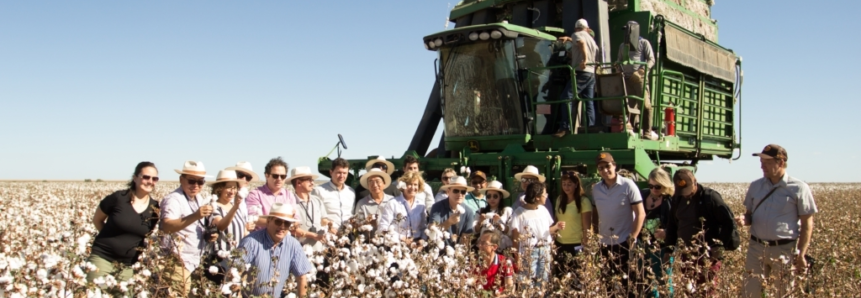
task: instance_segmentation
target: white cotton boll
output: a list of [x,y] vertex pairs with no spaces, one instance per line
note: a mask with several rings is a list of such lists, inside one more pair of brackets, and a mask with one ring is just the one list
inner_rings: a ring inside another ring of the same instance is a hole
[[224,295],[230,295],[232,292],[231,288],[232,284],[233,283],[227,283],[221,286],[221,293]]
[[228,251],[224,250],[219,250],[217,253],[218,257],[224,259],[224,258],[228,258],[230,254],[229,253]]
[[147,298],[149,297],[149,293],[147,291],[143,290],[144,291],[139,292],[137,296],[139,298]]
[[151,272],[147,269],[144,269],[141,273],[142,275],[146,277],[150,277],[151,276]]
[[450,246],[446,246],[448,247],[445,247],[446,255],[450,257],[454,257],[456,254],[456,253],[455,249]]
[[215,266],[211,266],[208,268],[208,272],[211,274],[217,274],[218,272],[218,268]]
[[128,292],[128,283],[126,282],[121,282],[119,285],[122,292]]
[[463,206],[462,205],[458,205],[457,208],[457,213],[460,214],[464,214],[465,212],[465,210]]
[[294,293],[291,293],[287,294],[285,298],[295,298],[298,296]]
[[0,285],[4,285],[11,284],[14,280],[14,279],[7,271],[7,274],[1,277],[0,278]]
[[373,226],[369,225],[363,225],[358,229],[362,232],[369,232],[373,230]]
[[99,276],[101,277],[94,278],[92,282],[97,285],[100,286],[104,284],[105,282],[105,280],[103,276]]
[[41,268],[39,269],[38,269],[36,273],[36,277],[43,280],[47,278],[47,272],[45,269]]
[[360,283],[357,287],[358,292],[360,293],[364,293],[365,289],[365,285]]

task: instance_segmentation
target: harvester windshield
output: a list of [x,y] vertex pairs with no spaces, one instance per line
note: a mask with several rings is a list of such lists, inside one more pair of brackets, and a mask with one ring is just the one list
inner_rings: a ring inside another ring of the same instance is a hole
[[487,40],[440,49],[444,87],[443,87],[445,130],[446,135],[454,137],[523,134],[523,129],[516,71],[514,40]]

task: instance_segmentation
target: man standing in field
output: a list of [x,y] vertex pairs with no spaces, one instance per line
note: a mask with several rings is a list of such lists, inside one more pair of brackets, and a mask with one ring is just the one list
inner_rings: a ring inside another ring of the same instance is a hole
[[[203,163],[198,161],[186,161],[182,170],[175,170],[180,176],[180,187],[163,198],[160,205],[160,229],[169,234],[165,238],[166,249],[171,252],[170,256],[176,261],[176,265],[165,269],[167,279],[171,281],[172,290],[180,296],[190,295],[191,279],[191,273],[200,265],[201,253],[205,244],[204,235],[206,228],[210,223],[210,216],[213,211],[213,206],[200,195],[207,176]],[[182,239],[176,242],[176,237]]]
[[448,200],[437,202],[431,207],[428,218],[429,225],[435,223],[439,226],[440,230],[449,232],[452,239],[444,239],[447,245],[454,246],[455,243],[469,244],[465,239],[474,234],[475,210],[463,203],[467,193],[474,189],[467,185],[466,179],[458,176],[449,184],[440,188],[448,193]]
[[356,194],[353,188],[344,184],[349,174],[349,163],[344,159],[339,157],[333,161],[329,171],[331,179],[330,182],[315,187],[312,194],[322,199],[327,211],[326,218],[332,223],[332,227],[329,232],[336,235],[341,225],[352,217],[353,213],[353,208],[356,202]]
[[[599,230],[601,246],[601,253],[610,270],[601,270],[605,273],[603,277],[611,293],[627,292],[630,297],[636,296],[632,286],[636,283],[632,280],[636,274],[630,274],[628,265],[630,248],[634,245],[642,227],[645,217],[645,213],[640,192],[633,180],[617,175],[615,162],[613,156],[607,152],[601,152],[596,159],[597,168],[602,180],[593,187],[593,197],[599,219]],[[622,282],[621,289],[615,288],[611,274],[619,276]]]
[[[701,246],[697,249],[682,254],[682,275],[697,282],[695,292],[706,294],[709,298],[715,295],[717,281],[716,276],[722,265],[722,255],[724,250],[734,250],[738,248],[740,242],[732,212],[722,199],[721,194],[710,188],[698,184],[693,172],[687,169],[681,169],[676,172],[673,179],[675,186],[675,193],[669,206],[672,206],[666,230],[665,242],[672,249],[680,238],[687,247]],[[664,254],[664,264],[669,262],[670,254]]]
[[[750,231],[751,236],[745,266],[747,273],[744,280],[744,297],[762,297],[762,282],[760,276],[769,277],[774,269],[782,268],[780,259],[790,259],[798,273],[805,272],[808,265],[805,258],[812,236],[814,225],[814,214],[818,212],[814,199],[808,185],[799,179],[789,176],[786,172],[788,156],[784,148],[775,144],[769,144],[759,153],[754,153],[753,156],[759,156],[763,177],[751,183],[744,200],[746,212],[736,218],[739,225],[751,226]],[[786,293],[778,293],[777,297],[782,297]]]
[[[266,177],[266,184],[251,191],[246,198],[246,202],[249,215],[263,216],[268,215],[271,207],[275,203],[285,203],[295,207],[296,201],[295,196],[284,188],[285,182],[287,178],[287,163],[282,160],[280,156],[270,160],[264,168],[264,173]],[[266,220],[260,216],[256,223],[258,230],[266,227]]]

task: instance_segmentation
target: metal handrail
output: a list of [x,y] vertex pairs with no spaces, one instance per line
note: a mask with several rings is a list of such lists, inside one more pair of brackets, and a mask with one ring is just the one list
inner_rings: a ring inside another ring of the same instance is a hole
[[[552,101],[536,102],[533,95],[532,84],[528,84],[529,92],[530,106],[535,107],[540,104],[574,103],[575,100],[580,101],[624,100],[629,99],[639,100],[644,106],[644,98],[636,95],[629,95],[609,97],[599,97],[588,99],[581,99],[577,91],[576,74],[573,67],[569,65],[558,65],[554,66],[546,66],[529,68],[526,80],[528,82],[531,80],[533,73],[543,70],[547,70],[563,68],[568,68],[570,73],[573,98],[557,100]],[[601,66],[608,65],[616,65],[619,63],[608,62],[603,63],[588,63],[587,65]],[[627,119],[628,109],[627,103],[623,103],[623,119]],[[574,123],[572,118],[571,105],[566,105],[568,110],[569,123]],[[581,115],[581,126],[586,119],[585,108]],[[630,62],[630,64],[641,64],[646,65],[646,62]],[[640,113],[640,124],[643,121],[644,113]],[[537,121],[534,121],[534,131],[537,131]],[[536,109],[532,108],[533,118],[535,118]],[[573,124],[569,128],[569,133],[573,133]],[[588,134],[588,128],[584,130]]]

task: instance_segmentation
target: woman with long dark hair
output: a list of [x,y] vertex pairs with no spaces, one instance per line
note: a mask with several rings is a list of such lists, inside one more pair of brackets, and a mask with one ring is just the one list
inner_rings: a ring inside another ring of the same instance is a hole
[[515,255],[522,278],[532,280],[534,284],[549,281],[550,266],[553,260],[550,251],[550,246],[553,240],[552,235],[565,228],[566,222],[554,222],[549,212],[544,205],[548,199],[544,182],[535,182],[528,185],[525,191],[524,203],[513,212],[513,217],[510,224],[512,239],[514,243],[513,247],[518,248]]
[[504,206],[502,201],[510,196],[510,193],[504,189],[502,183],[498,181],[492,181],[487,184],[487,187],[479,190],[484,194],[487,202],[487,206],[479,210],[479,214],[476,227],[477,235],[481,235],[481,233],[487,230],[496,230],[500,231],[501,238],[498,247],[499,253],[511,247],[512,242],[509,234],[510,230],[508,226],[513,212],[512,208]]
[[[139,248],[144,246],[143,238],[152,231],[158,222],[158,215],[154,208],[159,205],[151,196],[159,179],[157,169],[153,163],[145,161],[136,166],[130,182],[127,189],[117,191],[105,197],[100,203],[95,212],[92,221],[99,233],[92,244],[91,256],[87,260],[96,266],[98,270],[89,272],[86,279],[91,282],[97,278],[109,274],[115,274],[117,281],[125,281],[131,278],[133,274],[131,266],[136,262],[139,254]],[[116,268],[113,263],[117,263],[121,266]]]
[[587,242],[591,228],[592,214],[592,210],[591,201],[585,196],[585,192],[581,184],[581,180],[577,172],[570,171],[563,173],[561,180],[563,193],[556,200],[555,213],[558,221],[566,222],[566,229],[560,231],[555,239],[556,249],[556,263],[559,264],[555,271],[558,276],[562,276],[576,268],[573,258],[577,256]]

